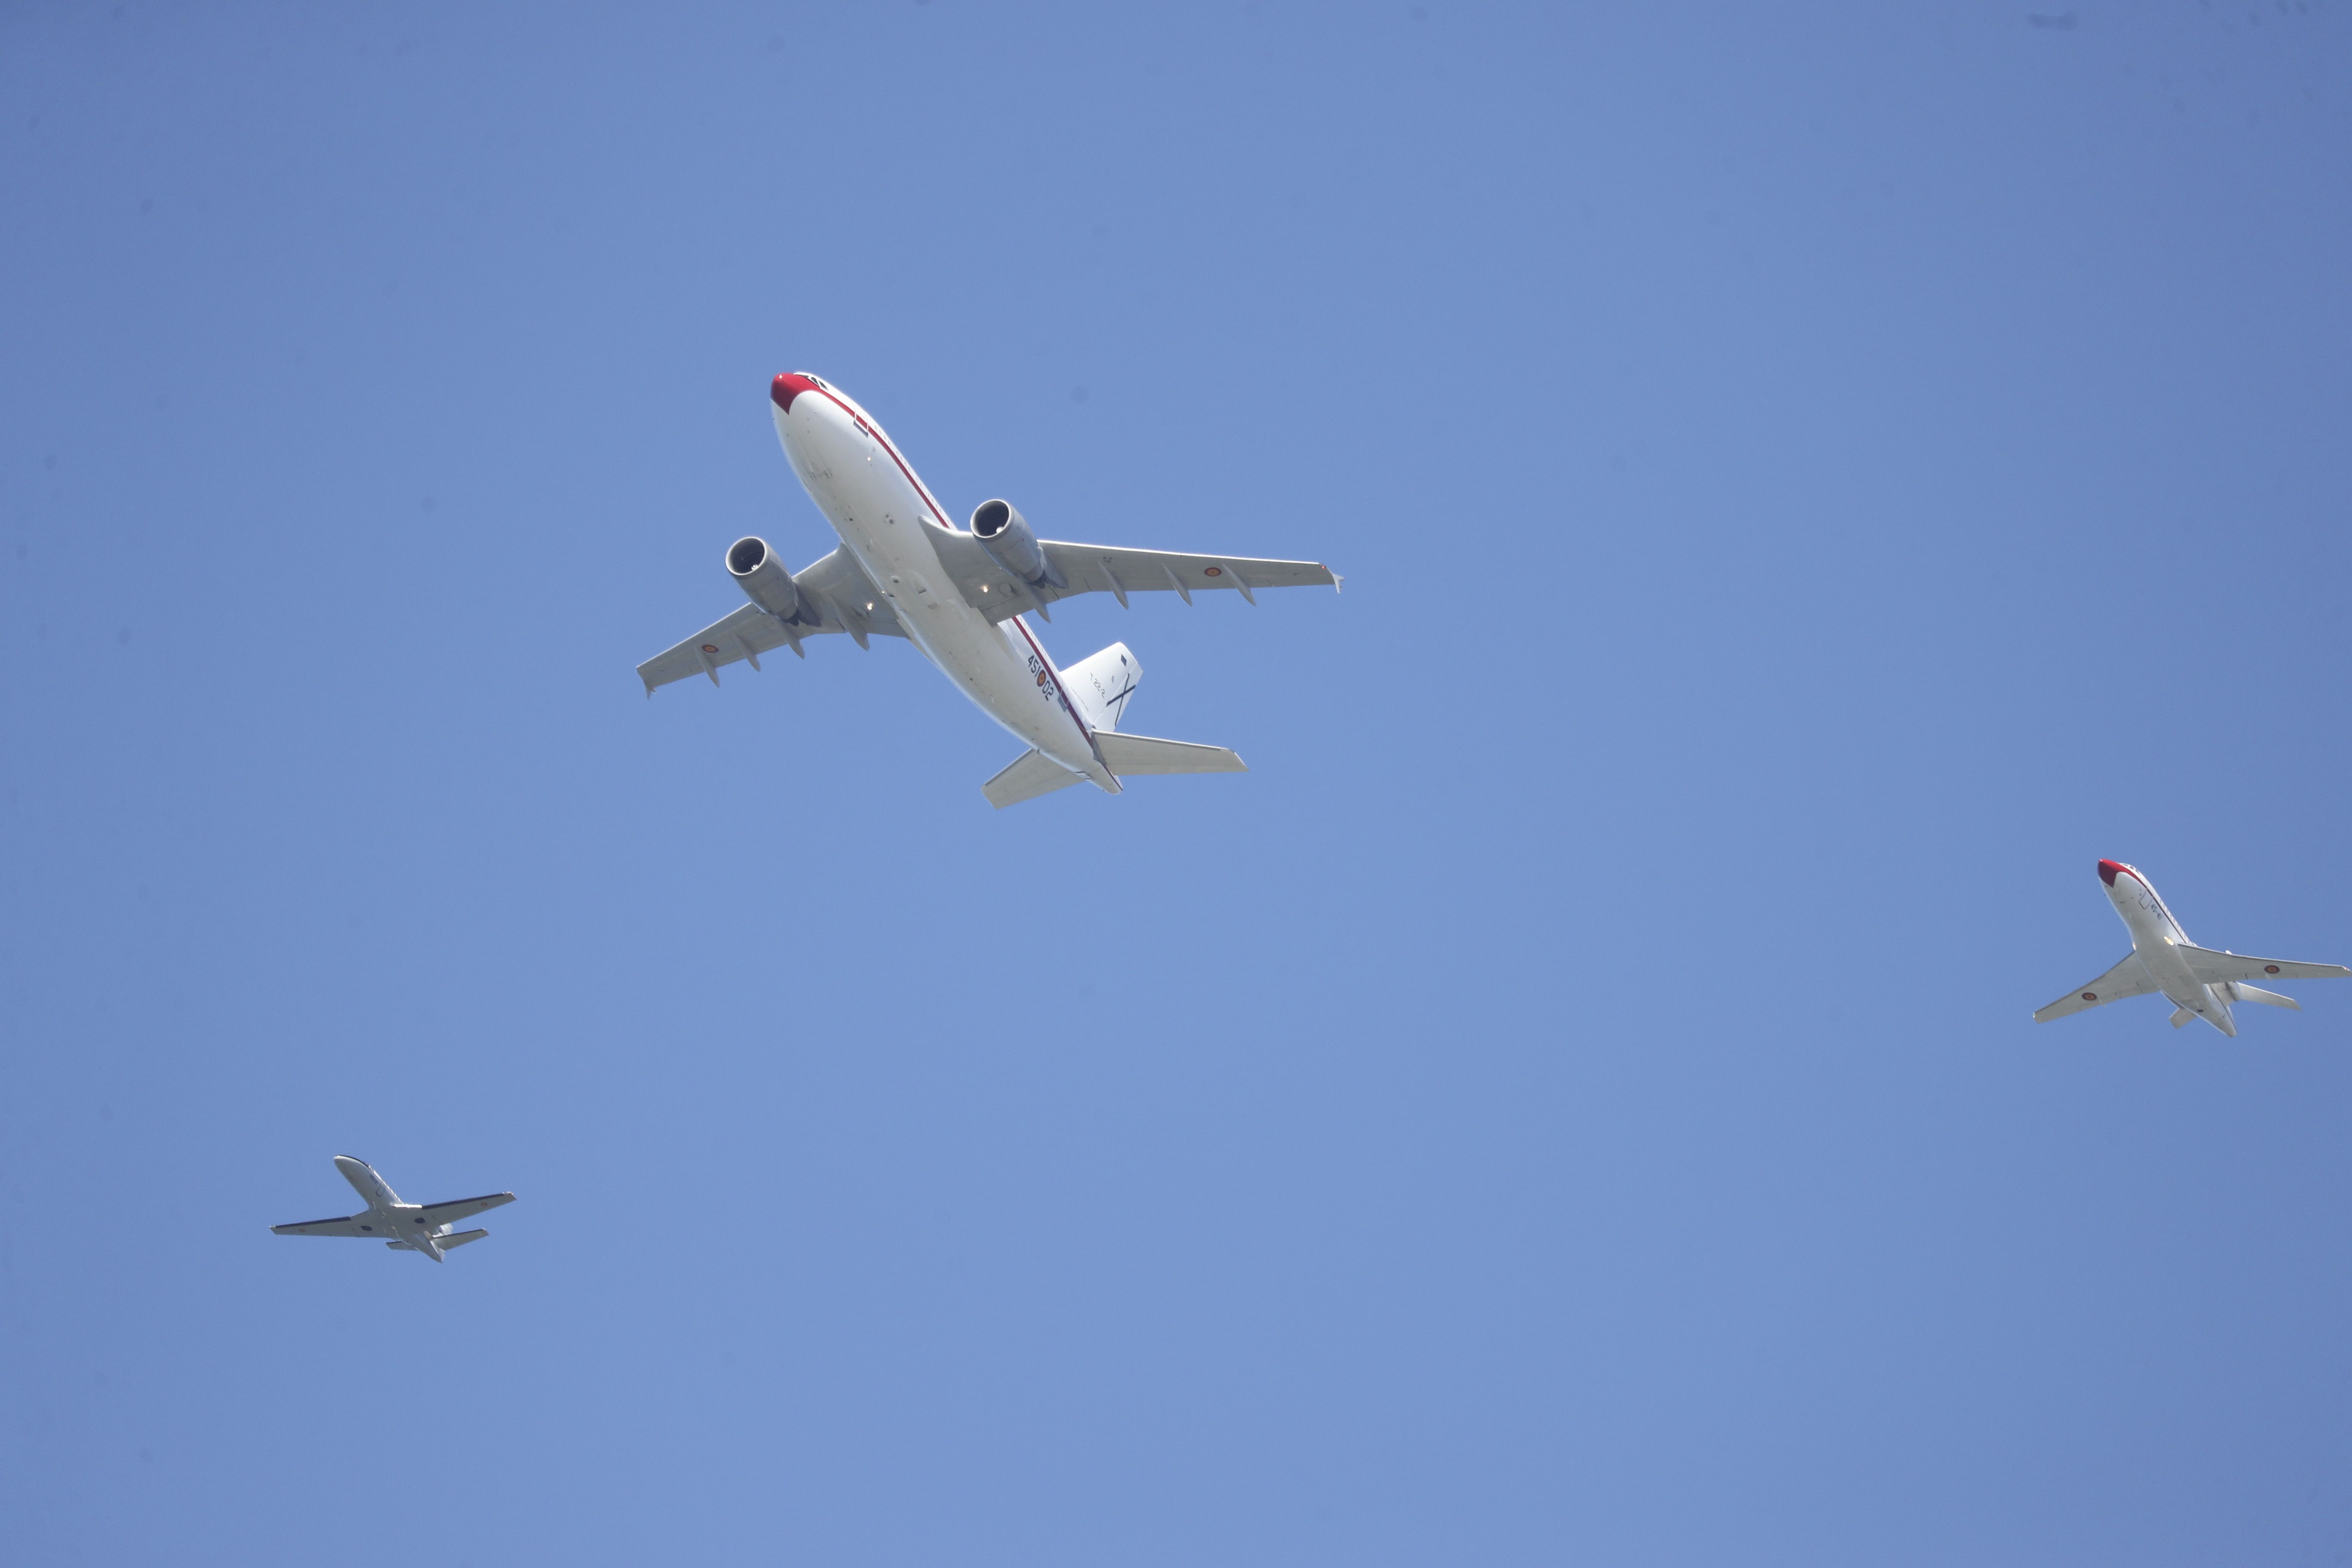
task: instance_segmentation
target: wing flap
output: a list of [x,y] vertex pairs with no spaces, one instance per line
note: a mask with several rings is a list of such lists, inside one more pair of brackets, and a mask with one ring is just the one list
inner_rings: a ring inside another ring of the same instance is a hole
[[1339,584],[1339,577],[1320,563],[1128,549],[1060,541],[1040,541],[1047,560],[1065,585],[1024,584],[1004,570],[970,533],[932,531],[940,562],[967,601],[995,622],[1083,593],[1110,593],[1120,598],[1133,593],[1236,589],[1247,597],[1257,588]]
[[2328,978],[2352,976],[2352,968],[2341,965],[2263,959],[2183,944],[2174,949],[2186,960],[2193,975],[2202,984],[2215,984],[2226,981],[2257,981],[2269,978],[2294,979]]
[[1148,551],[1050,541],[1041,542],[1049,561],[1059,570],[1070,586],[1065,591],[1047,590],[1048,596],[1087,592],[1192,591],[1234,589],[1245,594],[1259,587],[1339,585],[1339,577],[1320,563]]
[[2156,992],[2158,987],[2135,951],[2095,979],[2080,987],[2072,994],[2033,1013],[2032,1017],[2035,1022],[2051,1021],[2115,1001]]

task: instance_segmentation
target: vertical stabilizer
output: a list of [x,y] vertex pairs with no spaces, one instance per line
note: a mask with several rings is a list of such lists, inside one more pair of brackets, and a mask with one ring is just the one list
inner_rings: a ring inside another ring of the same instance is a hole
[[1141,671],[1130,650],[1122,643],[1116,643],[1060,671],[1064,687],[1092,730],[1118,731],[1126,707],[1139,682]]

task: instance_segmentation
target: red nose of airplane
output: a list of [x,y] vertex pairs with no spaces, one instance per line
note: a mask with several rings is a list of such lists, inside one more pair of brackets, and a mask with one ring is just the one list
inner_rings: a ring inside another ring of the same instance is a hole
[[2098,863],[2098,871],[2103,883],[2110,887],[2114,885],[2116,876],[2120,873],[2127,873],[2129,868],[2121,863],[2106,859],[2101,859]]
[[809,377],[794,373],[784,373],[777,375],[772,384],[772,400],[779,409],[789,412],[793,401],[798,395],[814,389],[814,384]]

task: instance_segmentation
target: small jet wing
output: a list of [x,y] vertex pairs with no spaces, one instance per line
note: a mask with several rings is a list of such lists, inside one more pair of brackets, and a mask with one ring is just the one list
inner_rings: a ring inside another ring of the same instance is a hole
[[1318,563],[1137,550],[1056,541],[1039,542],[1048,562],[1067,586],[1024,584],[1003,570],[971,534],[933,531],[940,558],[966,600],[996,622],[1080,593],[1108,592],[1122,599],[1132,592],[1175,591],[1188,598],[1194,590],[1236,589],[1250,598],[1258,588],[1306,585],[1339,585],[1340,578]]
[[448,1224],[515,1201],[515,1194],[509,1192],[421,1206],[419,1215],[425,1223],[436,1226]]
[[803,599],[802,619],[790,625],[749,603],[636,668],[649,695],[655,688],[696,675],[706,675],[717,685],[719,668],[758,656],[810,636],[848,632],[861,640],[867,635],[903,636],[889,600],[876,590],[863,571],[843,549],[837,549],[793,577]]
[[2159,989],[2135,952],[2095,979],[2078,988],[2075,992],[2033,1013],[2034,1022],[2050,1021],[2117,1000],[2153,993]]
[[2183,944],[2174,949],[2187,960],[2192,974],[2201,983],[2213,984],[2228,981],[2257,981],[2272,977],[2303,979],[2352,976],[2352,969],[2342,965],[2273,960],[2240,955]]
[[381,1237],[383,1233],[374,1228],[371,1215],[364,1213],[355,1215],[271,1226],[273,1234],[284,1235],[341,1237]]

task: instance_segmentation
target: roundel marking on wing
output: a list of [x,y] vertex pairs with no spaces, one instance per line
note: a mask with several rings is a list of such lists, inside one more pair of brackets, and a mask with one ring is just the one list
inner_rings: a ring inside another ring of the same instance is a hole
[[2264,965],[2266,974],[2276,974],[2280,973],[2280,966],[2274,963]]
[[2083,999],[2086,1001],[2097,1001],[2096,993],[2087,991],[2082,994]]
[[1223,574],[1222,568],[1214,565],[1204,568],[1204,574],[1213,578]]
[[700,646],[703,652],[714,654],[719,651],[717,646],[706,643]]

